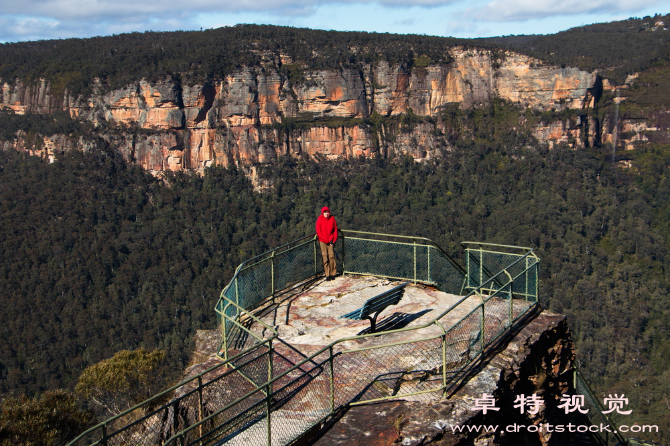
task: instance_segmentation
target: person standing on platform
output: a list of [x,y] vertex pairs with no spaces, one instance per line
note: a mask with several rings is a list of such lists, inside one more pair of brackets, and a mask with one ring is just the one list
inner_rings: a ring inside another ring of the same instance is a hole
[[337,240],[338,234],[336,219],[332,216],[328,207],[324,206],[316,222],[316,231],[320,246],[321,251],[325,276],[328,281],[333,280],[337,272],[335,255],[334,250],[334,245]]

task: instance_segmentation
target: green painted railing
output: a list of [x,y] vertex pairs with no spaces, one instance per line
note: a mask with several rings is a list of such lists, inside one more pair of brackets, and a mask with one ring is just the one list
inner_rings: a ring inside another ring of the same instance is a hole
[[627,438],[626,441],[625,445],[628,446],[667,446],[660,443],[655,442],[631,437],[632,438]]
[[[272,304],[277,294],[318,275],[323,272],[318,241],[315,234],[280,247],[246,261],[238,267],[234,276],[224,289],[215,307],[222,333],[221,353],[225,360],[231,351],[238,352],[258,341],[250,331],[246,336],[240,336],[240,331],[245,331],[240,322],[252,319],[251,311],[272,297]],[[466,271],[437,245],[429,239],[417,237],[401,236],[355,231],[341,231],[335,249],[339,256],[338,271],[348,274],[362,274],[431,284],[446,292],[461,295],[465,282]],[[269,333],[277,334],[272,328],[266,327]]]
[[583,415],[588,423],[595,425],[603,424],[604,425],[609,425],[612,431],[611,433],[606,431],[603,433],[597,431],[587,433],[592,436],[595,443],[605,446],[625,446],[630,443],[619,433],[619,429],[612,419],[604,413],[604,409],[579,369],[576,366],[573,373],[573,386],[577,395],[584,396],[585,409],[588,409],[588,415]]
[[[320,274],[320,257],[314,237],[307,237],[241,264],[216,306],[222,332],[221,355],[227,358],[221,364],[87,431],[70,444],[139,445],[170,444],[245,444],[266,445],[289,444],[345,406],[399,398],[422,398],[431,393],[445,396],[472,364],[537,305],[539,260],[531,249],[498,245],[466,244],[466,271],[429,239],[345,231],[337,244],[341,267],[346,274],[365,274],[432,284],[443,291],[459,295],[470,291],[428,324],[338,340],[293,365],[275,346],[282,342],[274,330],[255,317],[252,309],[272,304],[285,289],[296,286]],[[265,332],[261,337],[249,328],[252,323],[262,324]],[[170,394],[170,401],[157,407],[159,401]]]

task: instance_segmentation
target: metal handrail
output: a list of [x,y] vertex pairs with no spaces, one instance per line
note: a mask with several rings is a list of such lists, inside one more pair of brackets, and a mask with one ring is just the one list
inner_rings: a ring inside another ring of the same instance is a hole
[[[506,275],[509,280],[500,289],[510,286],[517,277],[526,273],[540,261],[534,254],[532,254],[532,250],[504,268],[495,275],[452,305],[445,311],[428,323],[415,327],[408,327],[387,331],[382,334],[378,333],[372,333],[365,335],[356,336],[338,340],[323,348],[284,372],[274,377],[269,376],[268,382],[261,385],[257,385],[257,388],[219,410],[213,414],[190,426],[176,434],[168,441],[168,443],[174,439],[181,438],[193,429],[201,426],[208,421],[225,410],[231,408],[240,401],[260,391],[266,391],[266,398],[270,398],[272,391],[272,384],[311,361],[313,362],[316,357],[330,349],[330,355],[328,359],[324,360],[322,364],[331,360],[331,366],[335,357],[339,355],[353,353],[355,350],[342,351],[334,354],[334,347],[343,342],[355,340],[362,340],[369,337],[374,337],[382,335],[387,336],[397,333],[422,329],[434,325],[439,326],[440,330],[443,334],[424,339],[416,339],[408,341],[378,345],[369,349],[382,348],[440,338],[443,338],[442,345],[443,353],[446,347],[447,335],[463,318],[447,331],[438,320],[473,295],[480,289],[490,284],[500,276]],[[273,353],[272,346],[272,341],[277,338],[276,331],[265,324],[261,324],[273,334],[271,337],[264,339],[247,349],[234,355],[229,359],[206,370],[198,375],[176,385],[156,396],[127,410],[120,414],[88,430],[76,438],[71,444],[75,444],[82,438],[87,435],[92,433],[97,429],[102,429],[103,433],[102,443],[107,444],[106,439],[110,437],[105,433],[106,429],[105,426],[109,425],[123,416],[141,408],[149,403],[170,393],[181,387],[198,379],[198,390],[202,394],[202,390],[215,380],[203,384],[202,379],[205,375],[221,367],[229,367],[236,370],[236,362],[245,355],[249,354],[262,345],[268,344],[268,352],[263,354],[268,354],[268,359],[271,363],[271,358]],[[219,305],[224,298],[230,304],[234,305],[239,312],[234,316],[238,318],[241,313],[251,316],[254,320],[259,321],[256,317],[235,303],[226,298],[225,293],[235,281],[241,271],[254,265],[270,259],[275,256],[278,250],[288,247],[291,247],[280,251],[279,255],[286,252],[309,243],[314,240],[314,236],[310,235],[284,245],[274,250],[260,255],[246,261],[239,265],[232,279],[222,292],[219,301],[216,306],[217,312],[221,314],[224,319],[232,319],[231,317],[219,311]],[[378,236],[402,238],[416,241],[418,240],[429,243],[422,243],[421,246],[432,246],[439,250],[444,256],[450,262],[457,267],[459,271],[466,273],[464,269],[459,265],[435,243],[428,239],[419,237],[399,236],[384,234],[369,233],[360,231],[344,231],[344,233],[349,233]],[[515,265],[531,254],[535,261],[531,266],[527,265],[525,270],[514,278],[510,277],[507,269]],[[445,357],[443,355],[442,380],[443,384],[440,388],[422,391],[418,393],[432,392],[441,390],[446,391],[448,381],[446,377]],[[146,415],[139,420],[115,432],[116,433],[120,432],[138,423],[146,418],[150,415]],[[482,302],[475,310],[482,308],[482,311],[486,302]],[[354,404],[361,404],[372,400],[355,402]],[[516,317],[517,322],[524,313]],[[483,343],[484,335],[483,330],[481,334]],[[482,349],[480,353],[484,352],[484,346],[482,343]],[[175,401],[171,401],[169,405],[174,405]],[[151,413],[157,413],[161,408]],[[273,369],[270,362],[270,370]],[[526,312],[533,308],[531,306]],[[511,326],[502,331],[508,330]],[[510,301],[510,311],[512,309]],[[331,375],[331,380],[335,378]],[[168,405],[164,405],[163,408],[167,407]],[[262,260],[257,260],[266,257]],[[331,388],[333,384],[331,381]]]
[[[83,432],[69,443],[70,445],[75,444],[84,437],[92,433],[103,426],[111,425],[114,421],[148,405],[158,399],[170,394],[180,388],[200,379],[204,376],[221,368],[229,367],[230,363],[258,348],[261,342],[237,354],[226,361],[219,363],[192,377],[180,382],[164,391],[144,401],[133,406],[118,414],[113,416]],[[135,424],[142,419],[150,416],[156,411],[154,411],[137,420],[132,424]],[[266,342],[270,340],[269,338],[262,342]]]
[[[421,237],[387,234],[360,231],[346,230],[340,230],[342,240],[351,239],[357,240],[376,241],[383,243],[403,244],[414,247],[417,240],[424,242],[419,246],[434,247],[464,276],[460,290],[463,291],[466,285],[466,270],[460,265],[438,245],[430,239]],[[231,320],[233,323],[232,318],[226,315],[225,311],[232,301],[225,296],[227,292],[236,281],[242,271],[265,262],[290,250],[298,248],[312,242],[316,243],[316,236],[313,234],[291,242],[290,242],[277,249],[267,252],[246,261],[239,266],[229,284],[224,288],[216,305],[215,310],[223,319]],[[415,242],[411,243],[396,242],[384,240],[376,240],[368,238],[358,238],[345,235],[347,234],[367,235],[379,237],[407,239]],[[222,325],[223,335],[222,342],[219,346],[219,350],[223,352],[223,359],[227,358],[228,353],[227,338],[228,332],[224,321]],[[242,329],[255,338],[256,336],[240,324],[236,324]],[[390,279],[408,279],[410,278],[384,275]],[[277,255],[277,250],[291,245],[291,248],[280,252]],[[228,301],[221,310],[219,310],[220,304],[224,301]],[[273,334],[277,332],[273,329],[269,328]],[[240,317],[238,312],[234,317]],[[274,282],[271,287],[274,291]],[[414,282],[417,282],[416,277],[414,277]],[[234,307],[241,308],[238,304]],[[274,281],[274,272],[272,275]],[[316,268],[314,273],[316,276]],[[274,263],[272,267],[274,270]]]
[[[244,261],[240,265],[240,267],[243,268],[248,264],[255,260],[267,255],[271,255],[273,252],[276,253],[284,248],[291,246],[292,244],[296,244],[305,240],[314,239],[316,233],[311,233],[313,234],[308,235],[296,240],[291,241],[282,245],[271,250],[258,255]],[[292,247],[286,250],[294,249],[294,247]],[[279,253],[284,252],[283,250]]]
[[458,269],[464,274],[467,274],[466,270],[447,253],[436,243],[432,240],[428,238],[422,237],[413,236],[395,235],[376,233],[371,232],[348,230],[342,230],[343,234],[349,233],[369,235],[378,236],[382,236],[398,238],[406,238],[414,240],[421,240],[429,243],[424,246],[432,246],[439,250],[451,263],[454,266]]
[[[595,395],[589,384],[584,377],[579,368],[575,364],[574,369],[574,378],[573,387],[576,391],[579,383],[584,386],[589,400],[591,400],[591,404],[598,413],[597,414],[601,416],[606,420],[607,424],[613,426],[613,435],[617,441],[616,445],[626,445],[627,443],[626,439],[622,436],[618,427],[607,414],[603,413],[604,409]],[[606,445],[609,445],[609,434],[606,433],[607,437],[605,440]]]
[[[176,434],[165,442],[164,445],[169,445],[181,439],[191,431],[199,427],[249,397],[267,388],[271,388],[273,384],[310,361],[327,351],[332,351],[335,345],[343,342],[355,340],[370,336],[378,336],[380,333],[374,333],[338,340],[323,348],[271,380],[260,386],[197,423]],[[439,338],[446,335],[441,335],[431,338],[425,338],[375,346],[367,348],[366,350],[375,349]],[[444,331],[444,327],[436,320],[419,327],[413,327],[387,331],[382,334],[387,335],[405,331],[414,331],[437,323]],[[446,390],[446,385],[450,384],[450,380],[445,380],[446,368],[443,363],[443,382],[447,382],[440,388],[411,393],[403,396],[417,395],[424,393],[431,393],[442,390]],[[397,399],[399,396],[393,396],[389,398],[380,398],[350,403],[352,405],[366,404],[391,399]],[[322,364],[332,361],[336,355],[332,355],[319,363]],[[463,366],[461,369],[465,368],[478,358],[476,357],[471,361]],[[350,351],[338,352],[338,355],[345,353],[355,352],[355,349]]]
[[[499,248],[517,249],[521,250],[525,252],[533,252],[533,248],[513,245],[498,244],[492,243],[478,242],[468,241],[464,241],[460,243],[463,245],[470,245],[468,244],[483,246],[489,246]],[[533,254],[536,258],[538,257]]]
[[[272,389],[272,385],[309,362],[314,362],[315,358],[327,351],[331,353],[329,357],[320,362],[321,365],[334,360],[335,356],[358,351],[377,349],[440,338],[446,339],[446,335],[458,324],[460,320],[448,330],[446,330],[439,320],[466,300],[477,293],[473,290],[430,322],[414,327],[408,327],[386,331],[382,333],[372,333],[345,338],[337,340],[319,350],[292,367],[251,391],[199,422],[174,435],[165,444],[169,444],[185,437],[188,433],[253,395],[264,389]],[[407,340],[393,343],[383,344],[333,353],[336,345],[350,341],[358,341],[369,337],[390,336],[397,333],[420,330],[435,324],[440,327],[443,334],[426,338]],[[513,266],[520,262],[532,253],[528,252],[477,288],[483,288],[505,274],[508,268]],[[443,386],[437,389],[426,390],[405,395],[407,396],[444,390],[450,382],[446,377],[447,372],[443,357],[442,374]],[[463,365],[461,371],[484,353],[484,333],[481,333],[482,341],[482,349],[471,361]],[[512,327],[510,324],[485,345],[491,345],[497,338]],[[390,398],[379,398],[375,399],[355,402],[349,404],[361,404],[384,400]],[[469,314],[478,311],[484,307],[486,302],[482,302],[461,320],[468,318]],[[528,269],[504,284],[501,288],[511,285],[515,279],[525,273]],[[265,396],[270,399],[270,394]],[[331,380],[336,379],[332,375]]]

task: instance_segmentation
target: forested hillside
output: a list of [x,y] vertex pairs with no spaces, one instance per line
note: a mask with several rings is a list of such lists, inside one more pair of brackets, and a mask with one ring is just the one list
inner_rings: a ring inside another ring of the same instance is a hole
[[599,70],[604,77],[623,83],[627,75],[646,70],[653,66],[666,65],[670,54],[670,33],[665,32],[670,25],[670,15],[658,15],[654,17],[634,18],[616,22],[596,24],[578,27],[551,35],[509,36],[481,39],[487,42],[500,44],[528,54],[553,64],[577,67],[588,71]]
[[[240,25],[196,32],[146,32],[94,38],[0,44],[0,77],[3,81],[49,79],[59,88],[68,88],[69,92],[89,94],[98,78],[104,88],[120,88],[140,78],[153,80],[171,76],[184,76],[184,83],[202,82],[209,78],[224,75],[243,65],[261,65],[264,52],[282,53],[309,69],[331,68],[335,66],[354,67],[381,60],[409,65],[448,62],[448,50],[455,45],[483,48],[509,48],[526,53],[552,64],[574,66],[591,71],[597,69],[603,70],[605,75],[625,79],[625,75],[645,69],[669,56],[670,33],[653,31],[670,26],[670,15],[653,17],[635,18],[618,22],[589,25],[546,36],[514,36],[480,39],[459,39],[428,36],[326,31],[261,25]],[[300,75],[292,63],[285,67],[287,76]],[[661,20],[665,25],[655,26]]]
[[2,393],[38,392],[58,387],[72,388],[82,369],[122,349],[143,347],[164,349],[176,377],[183,367],[195,329],[215,327],[213,304],[238,263],[275,245],[311,233],[320,206],[330,205],[343,228],[425,236],[433,239],[458,258],[461,240],[474,240],[534,246],[542,260],[542,306],[568,315],[578,344],[578,362],[600,392],[625,393],[631,400],[636,422],[658,424],[666,436],[670,422],[666,408],[670,354],[668,292],[670,281],[667,258],[670,241],[670,185],[668,174],[670,154],[664,147],[648,147],[635,153],[634,169],[620,170],[599,152],[527,147],[532,141],[505,126],[503,109],[493,108],[454,115],[462,132],[455,140],[459,147],[437,162],[415,163],[411,158],[330,162],[287,158],[261,171],[261,178],[274,186],[256,193],[242,171],[211,168],[203,176],[180,174],[158,180],[125,164],[111,153],[70,153],[51,165],[37,158],[13,153],[0,153],[0,202],[2,318]]
[[[0,79],[11,82],[16,78],[31,81],[43,78],[50,79],[59,87],[75,93],[90,94],[97,77],[105,88],[119,88],[139,79],[155,80],[170,76],[184,76],[183,82],[189,84],[223,76],[242,66],[259,66],[265,52],[288,55],[294,62],[305,63],[308,69],[330,68],[334,66],[358,66],[362,63],[384,60],[394,63],[414,63],[414,56],[424,55],[434,62],[442,62],[448,55],[448,49],[455,44],[485,46],[483,42],[427,36],[325,31],[261,25],[238,25],[196,32],[156,32],[134,33],[87,39],[74,39],[0,44]],[[300,76],[296,66],[288,63],[285,69],[287,76]]]
[[[320,206],[329,205],[342,228],[430,237],[458,259],[463,240],[534,246],[541,260],[541,305],[567,315],[576,340],[578,363],[599,394],[626,394],[634,413],[620,422],[659,425],[660,433],[648,439],[670,442],[670,304],[670,152],[663,132],[639,131],[641,138],[613,157],[610,144],[557,145],[550,150],[531,135],[538,123],[560,121],[574,123],[594,118],[614,127],[614,95],[608,91],[593,109],[538,112],[498,100],[470,109],[448,106],[436,118],[408,113],[387,117],[374,114],[356,121],[384,133],[393,124],[397,132],[386,137],[409,135],[413,128],[439,118],[442,146],[436,159],[418,162],[409,157],[328,160],[320,156],[280,157],[276,163],[253,166],[259,188],[255,190],[248,175],[252,166],[207,168],[203,174],[167,172],[159,179],[124,161],[109,145],[121,128],[105,122],[84,122],[60,112],[50,115],[0,113],[0,140],[13,139],[18,131],[27,139],[59,134],[71,139],[88,138],[89,150],[60,153],[54,163],[9,150],[0,154],[0,396],[38,396],[53,388],[73,389],[83,369],[128,348],[162,349],[175,381],[186,364],[196,329],[215,328],[214,304],[238,263],[270,248],[312,232]],[[430,62],[449,62],[446,49],[455,44],[501,48],[505,44],[549,62],[606,71],[618,82],[642,69],[618,111],[623,121],[653,117],[661,130],[667,127],[670,84],[669,34],[655,31],[655,22],[670,19],[662,16],[579,28],[552,36],[517,36],[476,41],[367,33],[341,33],[252,25],[185,33],[137,33],[120,36],[0,45],[0,78],[8,82],[49,78],[55,87],[83,94],[95,88],[112,89],[141,78],[179,77],[179,82],[199,82],[246,64],[261,64],[263,51],[280,51],[309,68],[358,65],[382,59],[418,68]],[[297,64],[282,67],[285,78],[294,81],[304,74]],[[307,124],[296,119],[272,125],[280,130]],[[137,134],[159,134],[161,130],[132,129]]]

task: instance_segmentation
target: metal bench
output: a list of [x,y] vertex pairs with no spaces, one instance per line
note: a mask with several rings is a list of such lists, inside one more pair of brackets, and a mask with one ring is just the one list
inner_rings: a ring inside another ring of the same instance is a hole
[[369,319],[371,323],[371,333],[375,333],[376,321],[377,316],[387,307],[398,304],[404,294],[405,287],[409,282],[405,282],[389,290],[367,300],[364,305],[360,308],[344,315],[339,318],[344,319],[358,320]]

